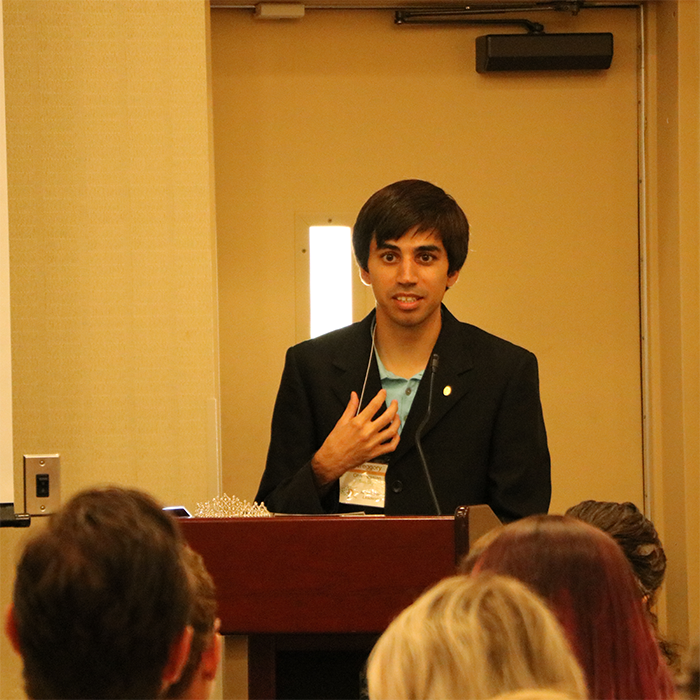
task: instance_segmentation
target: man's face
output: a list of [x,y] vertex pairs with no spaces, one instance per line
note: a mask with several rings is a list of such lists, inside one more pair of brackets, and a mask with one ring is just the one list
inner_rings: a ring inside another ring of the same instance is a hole
[[362,280],[372,287],[376,301],[378,322],[395,324],[404,327],[419,327],[434,320],[440,313],[440,306],[446,289],[457,281],[459,271],[448,274],[449,263],[447,253],[439,237],[433,232],[417,232],[413,228],[398,239],[387,241],[379,248],[374,238],[370,244],[368,269],[361,271]]

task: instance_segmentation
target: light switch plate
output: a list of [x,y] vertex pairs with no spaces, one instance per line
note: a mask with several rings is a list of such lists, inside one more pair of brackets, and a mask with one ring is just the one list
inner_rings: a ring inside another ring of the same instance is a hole
[[46,455],[24,455],[24,491],[25,499],[24,508],[25,512],[33,516],[53,514],[60,506],[60,454],[48,454]]

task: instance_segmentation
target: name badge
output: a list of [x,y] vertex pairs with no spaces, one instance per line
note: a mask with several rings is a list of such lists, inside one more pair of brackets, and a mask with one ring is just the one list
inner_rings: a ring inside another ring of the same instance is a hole
[[340,494],[339,499],[340,503],[362,506],[370,506],[378,508],[384,508],[385,498],[385,476],[388,464],[383,463],[367,462],[357,467],[349,470],[340,477]]

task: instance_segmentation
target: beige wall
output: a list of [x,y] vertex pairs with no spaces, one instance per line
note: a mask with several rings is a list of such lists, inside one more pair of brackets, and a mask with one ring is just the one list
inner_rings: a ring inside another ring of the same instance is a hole
[[[218,344],[209,80],[208,5],[204,0],[120,1],[4,0],[4,15],[10,220],[15,474],[20,476],[22,453],[61,453],[63,498],[94,483],[113,482],[144,488],[169,504],[182,503],[190,508],[216,494],[218,487]],[[0,635],[0,698],[21,697],[17,660]],[[1,530],[0,535],[1,606],[6,606],[19,531]]]
[[648,170],[648,193],[646,211],[649,235],[646,248],[648,277],[647,302],[649,383],[648,387],[649,455],[651,516],[660,529],[669,561],[664,614],[669,635],[675,638],[700,643],[700,340],[699,262],[700,200],[700,8],[697,2],[659,2],[650,7],[647,30],[648,49],[647,94],[648,120],[646,165]]
[[58,452],[62,455],[62,482],[66,496],[89,483],[113,480],[143,486],[170,503],[183,500],[189,507],[212,492],[210,435],[216,422],[211,404],[217,393],[214,252],[205,2],[188,1],[82,3],[34,0],[5,3],[5,38],[12,298],[15,466],[18,472],[23,453]]
[[43,523],[33,523],[32,527],[25,529],[3,528],[0,532],[0,570],[2,574],[0,578],[0,601],[3,627],[0,636],[0,697],[7,700],[13,700],[26,697],[23,690],[21,661],[12,648],[4,632],[5,612],[12,598],[13,574],[23,543],[29,535],[29,530],[36,531]]

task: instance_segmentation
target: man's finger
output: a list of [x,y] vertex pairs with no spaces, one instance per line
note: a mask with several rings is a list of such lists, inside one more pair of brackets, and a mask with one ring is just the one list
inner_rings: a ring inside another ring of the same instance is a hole
[[374,453],[372,458],[385,454],[392,452],[396,449],[400,440],[400,437],[398,433],[395,433],[391,439],[378,445]]
[[382,388],[360,413],[359,417],[367,421],[371,420],[373,417],[385,403],[386,397],[386,391]]
[[359,400],[356,392],[352,390],[350,399],[338,423],[345,423],[355,416],[358,408]]
[[394,422],[394,418],[398,420],[398,401],[393,399],[386,411],[374,421],[378,428],[382,429]]

